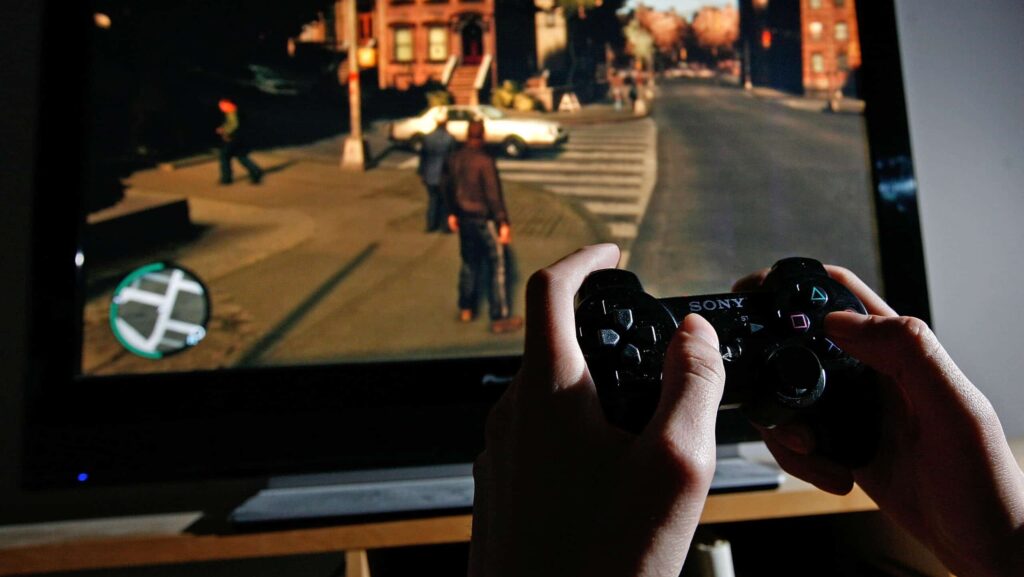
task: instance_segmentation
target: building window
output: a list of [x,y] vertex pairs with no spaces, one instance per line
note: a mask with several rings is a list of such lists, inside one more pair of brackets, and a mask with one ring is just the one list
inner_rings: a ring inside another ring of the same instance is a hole
[[823,30],[823,24],[817,21],[813,21],[809,23],[809,30],[811,39],[815,40],[819,40],[822,38]]
[[835,39],[839,41],[845,41],[849,39],[849,29],[847,23],[843,22],[837,22],[835,25]]
[[825,66],[824,57],[822,53],[812,53],[811,58],[811,68],[814,73],[820,74],[825,72]]
[[837,54],[837,68],[842,71],[850,71],[849,60],[848,55],[844,53]]
[[809,5],[811,9],[820,9],[822,5],[822,0],[809,0]]
[[449,40],[448,29],[444,26],[429,26],[427,30],[428,32],[428,59],[433,62],[444,61],[448,58],[448,38]]
[[836,8],[841,8],[845,6],[845,0],[834,0],[834,4]]
[[394,60],[397,62],[412,62],[414,54],[413,50],[413,28],[409,27],[394,28]]

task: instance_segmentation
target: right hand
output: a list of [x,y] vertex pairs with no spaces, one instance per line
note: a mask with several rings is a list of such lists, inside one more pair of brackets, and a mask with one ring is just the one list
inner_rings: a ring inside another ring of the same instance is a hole
[[456,232],[459,230],[458,217],[455,215],[449,215],[447,219],[448,227],[452,232]]
[[[848,287],[867,306],[869,316],[839,311],[826,316],[825,332],[844,350],[876,371],[882,380],[882,430],[878,453],[869,465],[851,470],[815,454],[813,433],[803,425],[791,424],[761,431],[767,445],[783,469],[831,493],[845,494],[855,481],[886,513],[927,546],[957,575],[1024,575],[1024,476],[1010,449],[997,416],[990,402],[961,372],[923,321],[898,315],[862,281],[846,269],[828,266],[829,275]],[[738,281],[733,290],[751,290],[760,284],[767,270]]]

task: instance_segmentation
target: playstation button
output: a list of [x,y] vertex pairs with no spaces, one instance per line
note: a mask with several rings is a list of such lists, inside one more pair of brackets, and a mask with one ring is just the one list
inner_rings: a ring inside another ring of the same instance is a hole
[[812,323],[810,317],[804,313],[792,313],[787,315],[789,326],[791,329],[797,332],[807,332],[811,327]]

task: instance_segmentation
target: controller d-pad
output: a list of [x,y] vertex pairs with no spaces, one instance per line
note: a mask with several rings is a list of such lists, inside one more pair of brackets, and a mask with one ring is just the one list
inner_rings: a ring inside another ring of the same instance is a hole
[[638,367],[642,364],[642,358],[640,350],[636,346],[629,344],[624,347],[621,353],[622,362],[627,366]]
[[620,335],[615,330],[609,329],[601,329],[599,332],[599,345],[604,348],[613,348],[617,346],[621,339]]
[[632,328],[634,321],[633,311],[627,308],[625,309],[615,309],[612,311],[613,321],[616,327],[624,331],[628,331]]
[[639,344],[646,347],[653,347],[658,341],[656,328],[653,326],[638,326],[635,330],[632,336],[633,340]]

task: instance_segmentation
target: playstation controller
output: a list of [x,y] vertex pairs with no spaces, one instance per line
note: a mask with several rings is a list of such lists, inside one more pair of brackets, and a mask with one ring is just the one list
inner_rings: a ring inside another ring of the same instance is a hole
[[876,375],[830,340],[823,330],[825,316],[834,311],[851,311],[866,315],[865,307],[850,290],[830,277],[822,264],[809,258],[788,258],[775,263],[758,291],[664,298],[660,299],[645,293],[639,279],[631,272],[615,269],[596,270],[586,278],[577,295],[576,318],[577,336],[608,421],[623,429],[639,433],[652,416],[659,401],[663,362],[670,339],[685,316],[694,312],[707,319],[717,332],[726,378],[721,408],[739,408],[752,422],[767,428],[799,421],[809,426],[815,434],[815,452],[854,468],[868,463],[876,452],[878,437],[878,383]]

